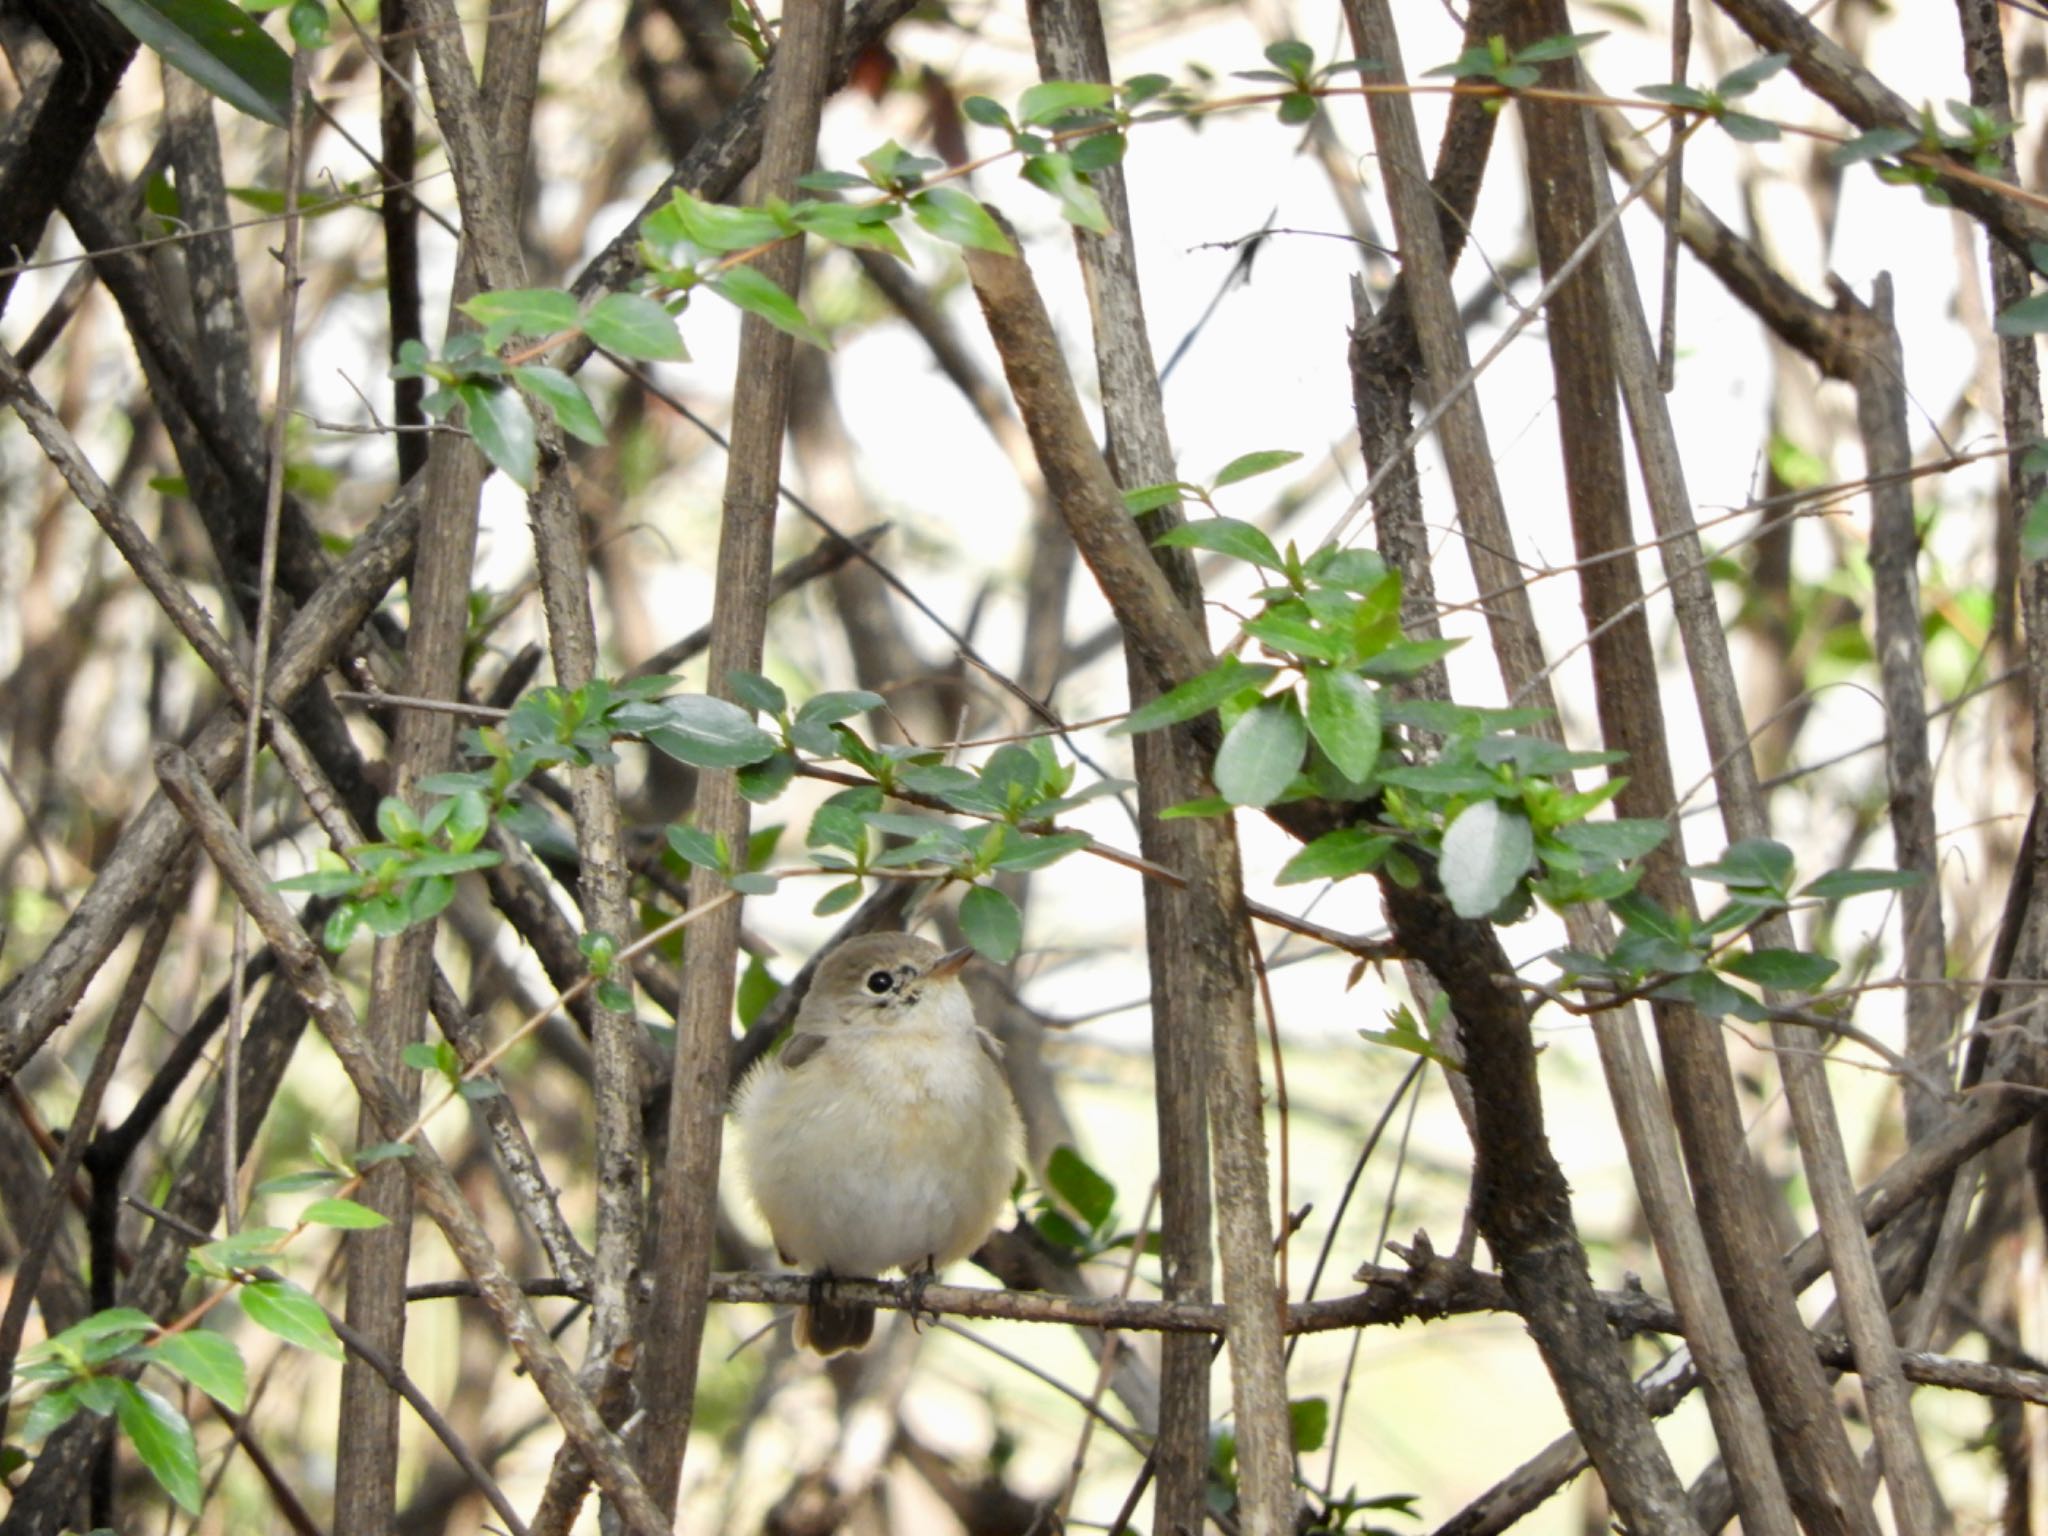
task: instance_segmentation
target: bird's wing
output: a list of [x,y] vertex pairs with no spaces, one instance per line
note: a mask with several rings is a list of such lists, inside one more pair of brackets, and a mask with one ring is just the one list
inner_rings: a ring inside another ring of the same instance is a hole
[[977,1025],[975,1029],[976,1042],[982,1050],[999,1069],[1004,1062],[1005,1050],[1003,1044],[994,1034],[984,1027]]
[[799,1032],[792,1035],[780,1054],[780,1062],[785,1070],[794,1071],[818,1054],[828,1042],[828,1036],[822,1033],[808,1032]]

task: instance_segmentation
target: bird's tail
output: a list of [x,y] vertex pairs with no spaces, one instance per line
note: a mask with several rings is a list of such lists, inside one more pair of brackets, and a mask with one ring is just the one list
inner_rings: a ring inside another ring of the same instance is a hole
[[823,1356],[863,1347],[871,1340],[875,1321],[875,1306],[866,1302],[839,1302],[816,1298],[799,1308],[796,1326],[796,1341]]

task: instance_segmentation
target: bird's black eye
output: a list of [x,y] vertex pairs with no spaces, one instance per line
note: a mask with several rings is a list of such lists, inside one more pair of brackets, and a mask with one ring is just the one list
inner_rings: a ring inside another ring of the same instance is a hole
[[892,990],[895,984],[895,979],[891,971],[877,970],[870,973],[866,979],[866,986],[870,993],[877,995],[885,994]]

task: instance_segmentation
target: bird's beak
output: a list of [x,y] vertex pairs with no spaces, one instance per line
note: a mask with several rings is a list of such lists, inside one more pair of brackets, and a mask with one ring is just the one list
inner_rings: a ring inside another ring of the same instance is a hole
[[973,957],[975,952],[971,946],[963,946],[941,956],[926,973],[928,979],[945,979],[957,975]]

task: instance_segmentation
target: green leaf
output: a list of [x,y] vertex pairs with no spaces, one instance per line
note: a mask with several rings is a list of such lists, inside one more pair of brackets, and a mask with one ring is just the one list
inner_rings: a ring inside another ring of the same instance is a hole
[[2048,293],[2039,293],[2021,301],[1999,313],[1994,323],[1994,329],[1998,334],[2012,336],[2030,335],[2048,331]]
[[304,50],[313,50],[326,46],[331,39],[330,20],[324,0],[293,0],[288,12],[287,26],[296,43]]
[[1051,152],[1026,157],[1020,172],[1024,179],[1055,197],[1062,215],[1067,221],[1099,235],[1110,233],[1109,220],[1097,193],[1082,177],[1067,153]]
[[1230,814],[1234,808],[1229,801],[1220,796],[1205,796],[1168,807],[1159,813],[1161,821],[1169,820],[1220,816]]
[[1781,131],[1777,124],[1754,115],[1732,111],[1725,111],[1716,117],[1717,125],[1731,137],[1741,142],[1750,143],[1776,142],[1781,136]]
[[1280,609],[1271,608],[1244,624],[1243,631],[1274,653],[1291,658],[1335,662],[1344,659],[1346,648],[1344,636],[1317,628],[1300,614],[1299,606],[1290,604]]
[[452,387],[466,407],[466,425],[489,460],[524,490],[532,490],[537,470],[537,440],[532,417],[521,395],[507,386],[465,381]]
[[912,195],[908,202],[913,219],[926,232],[951,244],[1006,255],[1014,254],[1014,246],[984,206],[963,189],[943,184]]
[[662,305],[640,293],[605,294],[582,318],[583,329],[593,344],[626,357],[645,361],[684,361],[688,356],[673,316]]
[[1285,571],[1284,562],[1268,536],[1256,526],[1238,519],[1220,516],[1200,519],[1169,530],[1154,541],[1156,545],[1213,550],[1274,571]]
[[830,916],[850,906],[861,897],[864,883],[858,879],[852,879],[833,887],[814,905],[813,912],[815,916]]
[[1127,139],[1121,131],[1104,130],[1081,139],[1071,145],[1070,152],[1075,169],[1085,174],[1110,168],[1121,163],[1127,153]]
[[387,1217],[351,1199],[331,1198],[312,1202],[300,1215],[301,1221],[346,1230],[373,1230],[390,1225]]
[[1279,70],[1292,79],[1305,79],[1314,62],[1314,52],[1306,43],[1287,38],[1270,44],[1263,51],[1263,56]]
[[670,724],[642,732],[648,742],[671,757],[698,767],[741,767],[765,760],[780,750],[780,741],[756,725],[750,713],[728,701],[701,694],[684,694],[664,701]]
[[28,1445],[38,1444],[72,1418],[84,1406],[74,1385],[48,1391],[32,1400],[17,1433],[21,1442]]
[[1791,61],[1791,55],[1784,53],[1767,53],[1723,76],[1715,83],[1715,94],[1729,100],[1738,99],[1752,93],[1764,82],[1782,71]]
[[197,1328],[165,1335],[149,1348],[157,1363],[235,1413],[245,1412],[247,1401],[247,1381],[244,1360],[234,1343],[219,1333]]
[[1154,485],[1127,489],[1122,494],[1127,511],[1134,515],[1145,514],[1184,500],[1183,492],[1202,489],[1185,482],[1173,481]]
[[850,204],[830,202],[805,202],[792,209],[797,227],[839,246],[880,250],[906,263],[911,259],[891,222],[899,212],[895,204]]
[[1306,668],[1309,730],[1328,757],[1347,778],[1358,782],[1369,779],[1381,749],[1381,728],[1378,692],[1359,676],[1339,669],[1313,666]]
[[1066,832],[1042,836],[1024,834],[1007,828],[1003,849],[992,862],[992,868],[1019,871],[1035,870],[1049,865],[1082,848],[1089,846],[1095,840],[1085,832]]
[[444,876],[495,867],[503,862],[503,854],[492,850],[478,850],[469,852],[440,852],[421,855],[406,865],[405,874],[408,879]]
[[1267,473],[1299,460],[1302,456],[1301,452],[1286,450],[1267,450],[1248,453],[1235,458],[1218,471],[1212,488],[1219,489]]
[[1057,1195],[1094,1230],[1102,1230],[1112,1219],[1117,1193],[1115,1185],[1069,1145],[1061,1144],[1053,1149],[1046,1166],[1046,1182]]
[[1340,879],[1375,868],[1394,841],[1393,837],[1372,832],[1360,827],[1343,827],[1319,837],[1305,846],[1284,865],[1276,877],[1276,884],[1287,885],[1325,879]]
[[1246,664],[1227,654],[1218,665],[1143,705],[1110,729],[1111,736],[1134,734],[1185,721],[1207,713],[1226,700],[1250,688],[1262,687],[1278,673],[1273,667]]
[[1787,846],[1768,839],[1748,839],[1730,846],[1718,861],[1702,866],[1688,867],[1685,872],[1693,878],[1719,884],[1733,890],[1762,890],[1782,896],[1788,893],[1795,858]]
[[287,125],[291,99],[291,61],[289,55],[244,11],[227,0],[102,0],[102,5],[146,46],[212,93],[239,110],[281,129]]
[[239,1296],[249,1320],[280,1338],[337,1361],[345,1354],[322,1307],[305,1290],[287,1280],[260,1280],[244,1285]]
[[1662,845],[1669,835],[1668,824],[1658,819],[1621,818],[1609,821],[1578,823],[1557,828],[1553,835],[1573,849],[1596,859],[1624,861],[1640,857]]
[[512,369],[514,377],[552,412],[562,430],[592,446],[603,446],[607,440],[605,431],[582,385],[561,370],[543,365],[523,365]]
[[1769,1012],[1749,995],[1732,986],[1710,970],[1698,970],[1691,973],[1678,976],[1656,988],[1651,996],[1685,1001],[1709,1016],[1731,1015],[1753,1023],[1767,1022]]
[[1704,110],[1711,106],[1712,100],[1707,93],[1689,85],[1670,83],[1654,83],[1637,87],[1637,94],[1648,100],[1694,110]]
[[976,951],[996,963],[1006,964],[1015,958],[1021,944],[1022,920],[1018,909],[1006,894],[992,886],[976,885],[962,899],[959,914],[963,932]]
[[1493,799],[1481,799],[1466,807],[1444,830],[1439,858],[1439,878],[1455,912],[1463,918],[1483,918],[1500,906],[1528,870],[1534,855],[1533,834],[1526,814]]
[[814,695],[800,706],[795,717],[800,724],[830,725],[862,713],[886,707],[886,700],[879,694],[864,690],[843,690]]
[[739,670],[727,672],[727,681],[737,702],[752,711],[778,717],[787,713],[789,706],[787,695],[777,684],[757,673]]
[[827,351],[831,349],[830,338],[806,316],[793,298],[764,273],[753,267],[743,266],[727,270],[711,278],[708,285],[723,298],[793,336]]
[[577,327],[580,306],[574,294],[558,289],[523,289],[478,293],[456,307],[487,328],[486,349],[494,349],[513,335],[551,336]]
[[983,126],[1008,130],[1012,123],[1009,112],[1001,104],[986,96],[977,95],[969,97],[960,104],[963,115],[971,121]]
[[1920,871],[1853,868],[1832,871],[1814,880],[1798,893],[1803,897],[1832,900],[1878,891],[1902,890],[1921,884],[1924,878]]
[[667,841],[677,854],[689,864],[716,871],[722,868],[724,862],[720,857],[713,835],[701,829],[683,824],[672,824],[666,830]]
[[1809,993],[1819,989],[1840,968],[1835,960],[1809,952],[1780,948],[1765,948],[1732,957],[1721,964],[1722,970],[1763,986],[1782,991]]
[[1115,93],[1110,85],[1096,82],[1055,80],[1042,82],[1027,89],[1018,100],[1018,119],[1027,125],[1046,126],[1073,113],[1099,110],[1111,104]]
[[414,1157],[417,1150],[409,1144],[398,1142],[382,1142],[360,1151],[355,1159],[358,1170],[367,1169],[381,1162]]
[[1608,35],[1603,31],[1558,35],[1542,39],[1516,51],[1513,57],[1519,63],[1541,63],[1576,56],[1592,44]]
[[2019,542],[2022,558],[2031,564],[2048,558],[2048,493],[2036,498],[2026,512],[2019,531]]
[[789,232],[771,210],[703,201],[679,187],[674,191],[667,211],[673,213],[674,226],[689,243],[705,251],[723,253],[747,250],[779,241]]
[[1266,699],[1240,717],[1225,736],[1211,773],[1218,792],[1235,805],[1266,806],[1279,799],[1300,769],[1307,745],[1308,727],[1291,692]]
[[1915,147],[1921,142],[1921,136],[1915,131],[1898,127],[1880,127],[1858,135],[1835,148],[1830,155],[1831,164],[1840,167],[1877,159],[1890,158]]
[[779,886],[775,875],[758,872],[739,872],[729,876],[728,883],[733,890],[742,895],[772,895]]
[[1294,1450],[1299,1454],[1311,1453],[1321,1448],[1326,1440],[1331,1409],[1327,1400],[1319,1397],[1292,1400],[1289,1404],[1289,1417]]
[[737,773],[738,786],[743,797],[753,803],[766,803],[778,798],[792,781],[797,765],[795,756],[787,752],[779,752],[761,762],[743,767]]
[[145,1466],[174,1501],[189,1514],[197,1516],[203,1496],[196,1445],[191,1427],[182,1413],[164,1398],[131,1382],[119,1381],[116,1415],[122,1429]]

